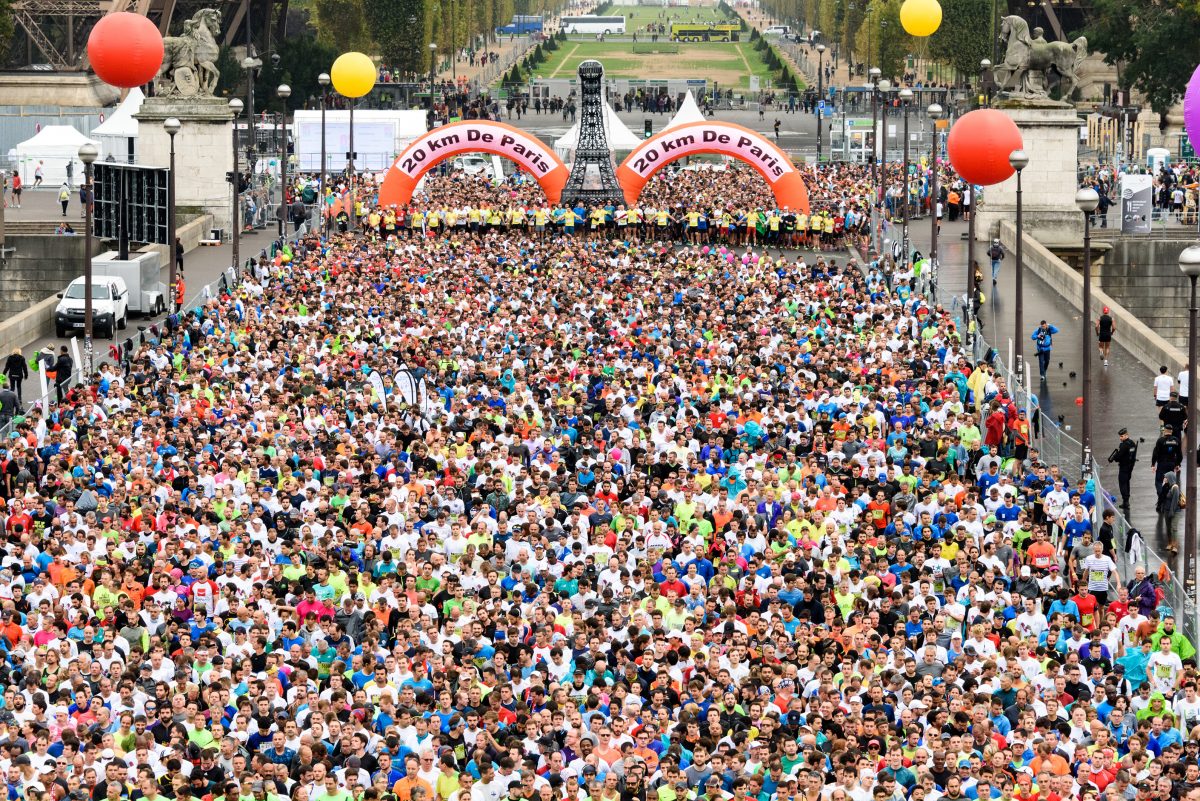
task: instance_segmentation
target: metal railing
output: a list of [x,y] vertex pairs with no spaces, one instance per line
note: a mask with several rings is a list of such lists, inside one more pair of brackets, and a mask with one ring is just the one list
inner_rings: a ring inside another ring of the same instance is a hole
[[[1158,609],[1161,616],[1175,614],[1177,626],[1193,644],[1199,642],[1193,598],[1188,595],[1185,581],[1176,580],[1176,559],[1158,553],[1148,538],[1132,525],[1120,507],[1120,498],[1106,490],[1102,482],[1100,464],[1105,457],[1093,453],[1088,487],[1095,499],[1092,514],[1093,530],[1099,532],[1106,511],[1113,512],[1113,550],[1119,573],[1127,581],[1132,578],[1136,566],[1143,566],[1162,594]],[[1054,419],[1042,414],[1038,397],[1032,390],[1030,365],[1026,364],[1025,379],[1021,380],[998,349],[993,348],[976,328],[974,332],[972,362],[991,356],[991,364],[1010,392],[1018,407],[1026,409],[1031,423],[1031,448],[1036,447],[1041,461],[1057,469],[1072,487],[1084,472],[1082,443],[1067,432],[1066,428]],[[950,305],[960,331],[968,331],[965,322],[965,297],[956,297]],[[1177,515],[1172,525],[1177,526],[1182,515]]]

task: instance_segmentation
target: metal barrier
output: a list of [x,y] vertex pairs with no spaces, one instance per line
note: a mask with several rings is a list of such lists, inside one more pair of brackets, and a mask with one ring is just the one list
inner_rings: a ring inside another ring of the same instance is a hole
[[[1093,454],[1089,488],[1095,498],[1092,516],[1093,527],[1098,533],[1106,510],[1114,513],[1113,526],[1114,560],[1122,577],[1127,581],[1132,578],[1136,567],[1142,566],[1163,593],[1159,608],[1160,615],[1175,614],[1177,626],[1193,644],[1200,642],[1200,631],[1196,627],[1195,601],[1187,592],[1186,581],[1176,581],[1176,559],[1157,553],[1149,539],[1131,524],[1119,506],[1120,499],[1107,491],[1102,483],[1100,465],[1107,455]],[[1020,381],[998,349],[994,349],[976,329],[974,333],[973,362],[992,355],[991,363],[1019,407],[1028,410],[1032,433],[1030,445],[1037,448],[1041,461],[1057,469],[1072,487],[1083,472],[1081,442],[1073,437],[1057,421],[1042,414],[1037,396],[1033,392],[1027,364],[1025,381]],[[953,299],[951,310],[961,331],[969,331],[964,322],[965,296]]]

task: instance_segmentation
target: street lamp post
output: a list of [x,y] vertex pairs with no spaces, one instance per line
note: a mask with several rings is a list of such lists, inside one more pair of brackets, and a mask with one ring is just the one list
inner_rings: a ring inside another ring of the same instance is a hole
[[909,152],[909,104],[913,97],[912,89],[904,88],[897,94],[903,105],[903,134],[904,138],[903,157],[903,228],[902,236],[904,264],[907,264],[909,259],[909,164],[910,157]]
[[433,102],[434,72],[435,70],[437,42],[430,42],[428,46],[430,53],[429,82],[429,110],[432,126]]
[[282,100],[282,110],[280,120],[280,204],[278,215],[279,236],[283,238],[286,234],[286,223],[288,214],[287,181],[287,167],[288,155],[286,126],[287,122],[287,101],[291,93],[290,85],[282,84],[277,89],[277,96]]
[[318,82],[321,88],[321,150],[320,157],[318,202],[322,233],[324,232],[325,224],[325,214],[326,146],[326,123],[327,89],[331,81],[329,73],[321,72],[318,77]]
[[[1022,173],[1030,161],[1024,150],[1015,150],[1010,154],[1009,163],[1016,172],[1017,181],[1016,188],[1016,236],[1014,282],[1014,341],[1016,368],[1018,380],[1023,382],[1025,373],[1024,352],[1023,295],[1023,258]],[[973,275],[973,266],[969,266],[969,273]]]
[[1084,216],[1083,285],[1083,315],[1082,360],[1083,382],[1082,394],[1083,402],[1082,432],[1081,475],[1088,477],[1092,474],[1092,424],[1091,391],[1091,343],[1092,337],[1091,322],[1091,246],[1090,235],[1092,214],[1099,205],[1099,196],[1095,189],[1089,188],[1080,189],[1076,195],[1076,205]]
[[[878,84],[881,73],[880,69],[872,66],[868,71],[869,82],[868,83],[871,93],[872,121],[871,140],[872,145],[871,156],[871,170],[873,193],[878,197],[879,176],[878,167],[878,144],[879,134],[878,111]],[[878,232],[877,220],[878,206],[877,199],[871,203],[871,250],[873,254],[878,254],[878,244],[877,240]]]
[[239,166],[238,137],[236,128],[237,120],[243,109],[243,102],[238,98],[232,98],[228,104],[233,114],[232,155],[233,159],[231,176],[232,200],[231,220],[232,236],[232,267],[236,270],[239,264],[239,253],[241,229],[240,218],[240,185]]
[[176,178],[175,155],[175,137],[181,128],[181,122],[176,118],[171,117],[164,120],[163,127],[169,137],[170,142],[168,188],[168,245],[167,249],[169,262],[169,291],[170,299],[169,306],[172,313],[176,312],[175,304],[176,296],[175,289],[177,277],[176,230]]
[[886,192],[885,185],[890,184],[887,174],[887,157],[886,150],[888,142],[887,120],[888,116],[888,94],[891,89],[891,82],[886,79],[878,81],[877,88],[881,94],[880,113],[881,118],[880,125],[879,172],[882,180],[877,184],[878,202],[882,205]]
[[[1197,480],[1196,439],[1193,433],[1196,429],[1197,391],[1197,280],[1200,276],[1200,244],[1194,244],[1182,251],[1178,259],[1179,267],[1190,282],[1188,340],[1188,365],[1189,387],[1187,398],[1188,429],[1184,439],[1185,491],[1194,495]],[[1183,558],[1183,568],[1179,573],[1185,586],[1197,568],[1197,511],[1194,503],[1185,508],[1185,528]],[[1200,618],[1200,607],[1195,611]]]
[[[90,382],[94,368],[93,329],[92,244],[92,232],[93,218],[91,201],[84,204],[85,218],[84,274],[85,288],[84,345],[82,372],[85,383]],[[84,181],[90,192],[94,192],[92,185],[92,175],[93,165],[98,156],[98,148],[89,142],[81,146],[77,154],[84,167]],[[114,317],[112,324],[114,333],[117,322]]]
[[821,161],[822,151],[822,105],[824,96],[823,77],[823,55],[826,50],[826,46],[822,43],[819,43],[816,48],[818,53],[818,89],[817,98],[818,102],[817,109],[817,164],[819,165]]
[[942,114],[942,107],[935,103],[930,103],[929,108],[925,108],[925,114],[929,116],[930,130],[935,133],[932,137],[932,146],[929,153],[929,213],[930,221],[929,254],[929,276],[930,294],[936,298],[937,294],[937,120]]

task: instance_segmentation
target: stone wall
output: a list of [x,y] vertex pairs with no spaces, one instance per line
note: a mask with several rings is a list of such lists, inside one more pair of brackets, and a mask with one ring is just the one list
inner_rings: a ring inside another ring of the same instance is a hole
[[[64,289],[68,284],[83,273],[85,240],[84,236],[35,236],[8,235],[5,246],[16,248],[0,271],[0,316],[16,315]],[[100,250],[98,241],[93,240],[93,255]]]

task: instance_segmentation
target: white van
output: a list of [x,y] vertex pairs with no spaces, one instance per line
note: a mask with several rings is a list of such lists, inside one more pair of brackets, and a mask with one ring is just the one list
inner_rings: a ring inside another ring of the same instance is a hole
[[[118,276],[105,276],[92,278],[93,329],[95,337],[113,339],[117,329],[125,329],[127,324],[129,293],[124,279]],[[60,301],[55,311],[55,330],[57,338],[63,338],[76,331],[82,332],[84,328],[86,283],[84,277],[72,281],[64,291],[58,294]]]
[[791,34],[790,26],[784,25],[777,25],[766,28],[763,32],[763,36],[781,36],[786,37]]

